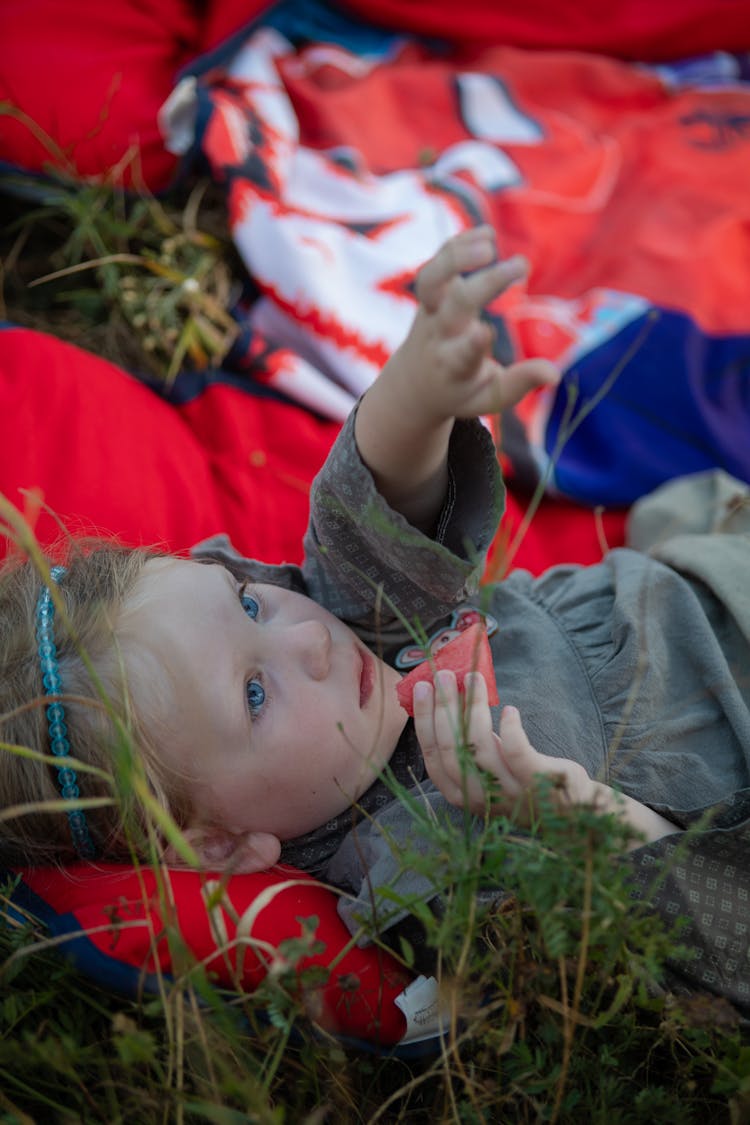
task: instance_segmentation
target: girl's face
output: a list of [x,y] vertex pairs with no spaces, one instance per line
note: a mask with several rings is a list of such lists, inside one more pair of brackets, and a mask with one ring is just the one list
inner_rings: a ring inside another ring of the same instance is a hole
[[391,756],[407,718],[395,695],[399,674],[372,655],[349,628],[309,598],[269,585],[242,585],[225,567],[175,559],[155,559],[148,562],[125,609],[128,635],[136,641],[123,647],[132,692],[153,722],[168,765],[183,778],[197,819],[236,834],[259,831],[287,840],[317,827],[349,807],[369,786]]

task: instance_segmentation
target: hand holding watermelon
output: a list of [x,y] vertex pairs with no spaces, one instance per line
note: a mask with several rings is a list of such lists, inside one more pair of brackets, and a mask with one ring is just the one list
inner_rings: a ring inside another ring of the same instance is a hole
[[490,705],[497,705],[499,701],[496,687],[492,655],[485,627],[482,622],[475,622],[437,652],[418,665],[398,683],[397,692],[401,706],[413,717],[414,713],[412,698],[415,685],[421,682],[433,682],[434,673],[442,669],[449,669],[455,673],[459,691],[463,693],[466,675],[475,671],[482,674],[487,685]]
[[578,762],[540,754],[529,742],[516,707],[505,707],[501,715],[499,736],[493,728],[491,706],[498,702],[491,652],[483,624],[477,622],[402,679],[397,689],[401,704],[414,716],[415,728],[430,778],[451,803],[481,815],[488,811],[512,817],[520,825],[528,825],[532,813],[536,780],[541,774],[556,779],[562,807],[586,803],[609,804],[613,791],[593,781]]

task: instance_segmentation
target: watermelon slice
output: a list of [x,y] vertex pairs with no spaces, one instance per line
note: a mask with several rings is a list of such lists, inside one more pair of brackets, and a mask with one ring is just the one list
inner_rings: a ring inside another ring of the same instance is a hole
[[491,651],[486,630],[483,622],[477,622],[466,629],[437,652],[432,659],[428,658],[403,677],[397,686],[397,692],[400,705],[413,717],[413,692],[415,684],[422,681],[433,682],[435,671],[445,668],[452,670],[456,676],[459,691],[463,691],[466,674],[473,671],[482,673],[486,681],[490,705],[495,705],[499,703]]

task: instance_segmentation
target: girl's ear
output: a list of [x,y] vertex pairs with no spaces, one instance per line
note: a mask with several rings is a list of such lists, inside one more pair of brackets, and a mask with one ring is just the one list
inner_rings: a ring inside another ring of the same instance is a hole
[[[281,850],[280,840],[272,834],[250,832],[236,835],[220,828],[201,826],[190,826],[182,830],[183,837],[196,853],[203,868],[215,871],[225,871],[231,874],[248,874],[266,870],[278,862]],[[171,843],[165,850],[164,861],[168,866],[185,867],[185,862]]]

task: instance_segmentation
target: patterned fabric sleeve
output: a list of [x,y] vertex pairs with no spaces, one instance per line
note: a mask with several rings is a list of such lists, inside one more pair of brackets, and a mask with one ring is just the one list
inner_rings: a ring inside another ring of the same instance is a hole
[[[427,623],[443,616],[477,591],[486,555],[502,513],[504,496],[494,444],[486,428],[479,422],[456,422],[449,449],[450,484],[435,540],[419,532],[386,504],[361,460],[353,437],[354,417],[352,413],[314,484],[311,497],[311,520],[305,542],[304,578],[309,595],[355,627],[377,618],[380,627],[388,629],[400,613]],[[379,600],[381,587],[388,601]]]
[[683,925],[678,934],[678,942],[690,951],[687,957],[677,956],[669,961],[664,983],[676,993],[708,991],[724,998],[734,1005],[745,1019],[750,1019],[750,819],[750,791],[743,791],[712,811],[712,828],[665,837],[632,852],[624,859],[631,871],[631,896],[658,913],[669,928],[682,918]]
[[[685,812],[656,804],[651,806],[689,832],[664,838],[630,853],[625,859],[632,873],[631,895],[656,911],[670,927],[680,918],[686,920],[678,939],[692,954],[669,961],[666,985],[677,993],[707,991],[730,1001],[745,1019],[750,1019],[750,789],[741,789],[712,807]],[[750,492],[746,484],[719,471],[692,476],[666,484],[634,506],[629,517],[628,540],[637,550],[648,551],[680,572],[705,585],[724,606],[743,636],[750,639],[750,600],[747,591],[748,534],[750,530]],[[747,667],[746,658],[737,656],[734,663],[739,670]],[[701,819],[706,818],[707,828],[701,829]]]

